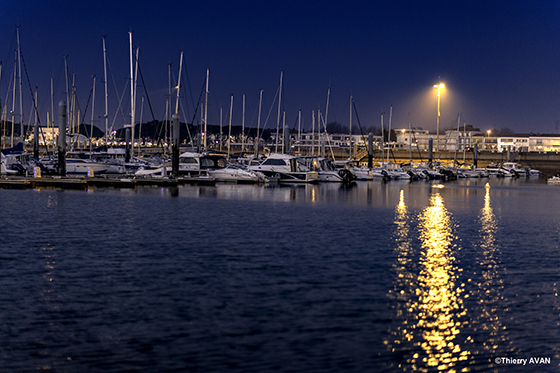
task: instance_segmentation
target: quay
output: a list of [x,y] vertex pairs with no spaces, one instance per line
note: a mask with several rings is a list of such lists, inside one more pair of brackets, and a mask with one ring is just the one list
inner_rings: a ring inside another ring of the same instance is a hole
[[31,177],[16,176],[12,177],[4,177],[0,178],[0,189],[25,189],[48,188],[71,189],[81,189],[111,187],[112,188],[132,188],[139,186],[174,187],[186,184],[195,185],[215,185],[216,180],[212,178],[196,178],[190,177],[168,178],[140,178],[136,179],[128,178],[81,177],[61,177],[57,176],[51,177]]

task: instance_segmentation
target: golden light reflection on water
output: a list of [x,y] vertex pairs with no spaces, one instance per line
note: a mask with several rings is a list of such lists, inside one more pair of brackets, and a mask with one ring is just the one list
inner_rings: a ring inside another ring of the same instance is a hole
[[496,235],[497,227],[497,220],[493,212],[490,201],[490,189],[487,185],[484,201],[484,204],[479,214],[479,220],[481,225],[479,231],[480,253],[478,257],[478,264],[481,272],[480,273],[477,286],[472,294],[478,302],[476,317],[472,322],[474,331],[485,334],[485,337],[479,341],[487,353],[494,353],[499,346],[504,350],[508,350],[507,341],[507,335],[498,314],[503,311],[507,311],[507,304],[500,292],[503,287],[503,281],[498,275],[498,265]]
[[[457,275],[458,269],[455,264],[452,242],[453,237],[449,214],[444,205],[440,193],[435,193],[430,199],[431,205],[424,209],[420,217],[420,235],[422,252],[420,260],[421,268],[418,284],[419,297],[418,303],[414,305],[417,309],[417,322],[416,327],[422,331],[423,342],[421,346],[426,355],[421,360],[429,367],[436,367],[440,370],[447,370],[455,366],[457,362],[466,360],[469,354],[467,350],[462,350],[461,345],[465,338],[459,335],[465,323],[460,320],[466,313],[461,296],[462,288],[457,283]],[[419,356],[417,361],[413,360],[413,364],[420,362]]]
[[384,341],[392,351],[403,355],[403,361],[399,363],[399,368],[405,371],[426,371],[437,370],[453,372],[467,370],[457,368],[468,359],[470,352],[462,346],[473,341],[463,331],[467,323],[464,319],[466,312],[463,302],[463,285],[459,285],[457,275],[460,270],[455,263],[452,226],[449,212],[445,208],[443,199],[439,193],[432,194],[430,204],[418,216],[419,237],[421,246],[419,256],[411,251],[412,240],[410,227],[412,218],[407,212],[402,190],[395,212],[395,223],[397,227],[394,235],[397,253],[397,261],[395,268],[397,278],[395,286],[391,295],[398,300],[396,314],[401,323],[397,329],[391,332],[391,339]]

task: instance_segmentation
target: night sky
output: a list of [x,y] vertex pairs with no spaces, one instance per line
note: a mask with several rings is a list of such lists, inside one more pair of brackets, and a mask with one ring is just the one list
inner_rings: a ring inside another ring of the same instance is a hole
[[[301,108],[304,129],[310,129],[312,110],[326,112],[327,93],[330,86],[328,122],[336,121],[347,126],[349,121],[349,96],[353,96],[362,127],[380,126],[380,113],[384,112],[384,124],[388,124],[390,107],[393,106],[392,128],[414,126],[435,131],[437,111],[436,83],[443,82],[446,86],[441,98],[441,129],[450,128],[460,112],[465,123],[485,131],[490,128],[508,128],[521,133],[535,132],[546,133],[560,132],[560,1],[352,1],[327,3],[300,1],[133,1],[42,1],[0,0],[0,58],[2,65],[0,100],[11,109],[16,31],[18,25],[24,65],[23,77],[24,123],[29,122],[32,105],[30,92],[38,88],[40,121],[44,124],[51,105],[51,78],[54,83],[54,103],[66,98],[64,58],[67,54],[68,72],[76,77],[76,90],[80,107],[85,108],[96,75],[94,124],[103,129],[104,97],[102,37],[105,36],[109,67],[109,116],[115,130],[130,120],[129,55],[129,30],[133,33],[134,46],[139,48],[139,62],[144,81],[138,84],[136,119],[140,119],[141,99],[144,95],[143,121],[164,119],[166,98],[169,88],[169,63],[176,86],[181,50],[185,55],[181,87],[181,120],[191,122],[206,76],[206,69],[210,68],[208,120],[210,124],[219,124],[221,106],[224,124],[228,122],[230,95],[234,96],[233,125],[240,125],[242,120],[242,94],[246,95],[245,126],[256,127],[259,92],[263,90],[261,127],[270,113],[266,128],[276,128],[277,104],[274,100],[283,70],[282,110],[286,112],[286,125],[294,128]],[[86,114],[86,124],[91,121],[91,107]]]

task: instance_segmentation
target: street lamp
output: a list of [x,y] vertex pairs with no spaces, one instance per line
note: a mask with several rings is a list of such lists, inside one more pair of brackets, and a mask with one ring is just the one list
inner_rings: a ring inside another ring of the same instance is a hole
[[488,138],[490,136],[491,132],[491,130],[487,130]]
[[439,135],[440,115],[440,104],[441,90],[445,87],[443,83],[442,83],[432,86],[437,89],[437,128],[436,147],[436,151],[439,151]]

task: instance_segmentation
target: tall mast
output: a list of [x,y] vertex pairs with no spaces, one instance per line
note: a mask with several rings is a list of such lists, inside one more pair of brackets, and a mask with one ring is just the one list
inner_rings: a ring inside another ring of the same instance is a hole
[[180,61],[179,72],[177,88],[177,92],[176,103],[175,114],[179,114],[179,108],[180,90],[180,86],[182,70],[183,52],[184,51],[181,52]]
[[[137,90],[138,76],[138,70],[139,58],[138,60],[139,52],[139,48],[136,48],[135,70],[134,87],[134,119],[137,119],[136,118],[136,111],[135,113],[136,107]],[[131,134],[132,140],[132,154],[134,157],[135,129],[135,120],[134,120],[132,124],[132,129]]]
[[302,154],[301,153],[301,108],[298,112],[298,153]]
[[93,126],[94,118],[94,113],[95,95],[96,79],[96,75],[94,75],[93,78],[92,98],[91,120],[90,129],[90,158],[93,150],[93,130],[94,124]]
[[176,103],[175,114],[178,115],[179,115],[179,108],[180,92],[180,88],[182,71],[183,55],[183,51],[181,51],[180,59],[179,72],[178,81],[176,89],[177,89]]
[[17,52],[16,50],[14,65],[14,72],[13,76],[14,76],[13,87],[13,91],[12,110],[11,112],[12,116],[12,121],[11,142],[11,147],[15,146],[14,145],[15,115],[16,90],[17,76]]
[[105,100],[105,111],[104,115],[105,127],[105,145],[107,145],[108,139],[108,91],[107,74],[106,53],[105,37],[103,37],[103,46],[104,68],[104,78]]
[[141,107],[140,118],[139,133],[138,135],[139,145],[142,138],[141,132],[143,120],[143,112],[144,100],[144,96],[142,96]]
[[349,131],[350,139],[349,143],[350,147],[349,156],[349,160],[352,160],[352,108],[353,98],[351,94],[350,96],[350,100],[349,127]]
[[391,145],[391,133],[392,115],[392,110],[393,108],[391,104],[390,108],[389,125],[388,136],[388,140],[389,148],[387,152],[387,162],[389,162],[390,149]]
[[459,145],[459,132],[461,117],[461,113],[459,113],[458,116],[458,120],[456,138],[456,142],[454,158],[454,165],[457,166],[457,152]]
[[261,113],[262,101],[263,90],[261,88],[260,92],[259,105],[258,116],[257,127],[256,146],[256,151],[255,153],[258,157],[259,143],[260,145],[259,137],[260,135],[259,134],[261,117]]
[[53,153],[53,157],[55,153],[54,128],[54,116],[55,118],[54,109],[54,91],[53,78],[51,78],[51,119],[50,119],[52,126],[51,124],[52,132],[51,131],[52,138],[52,142],[53,148],[52,146]]
[[[168,96],[166,112],[167,112],[166,117],[165,127],[164,134],[164,144],[167,144],[168,132],[168,128],[170,121],[171,117],[172,99],[172,93],[171,72],[171,64],[168,64],[168,86],[169,84],[168,90],[169,88]],[[166,154],[167,148],[167,146],[164,146],[164,154]]]
[[283,75],[283,71],[281,71],[280,81],[279,90],[279,99],[278,106],[277,125],[276,138],[275,147],[275,151],[277,154],[278,148],[279,134],[279,130],[281,111],[281,103],[282,89]]
[[17,29],[17,33],[18,55],[18,72],[19,86],[20,90],[19,90],[20,112],[20,138],[23,142],[24,135],[23,130],[23,100],[22,87],[21,66],[21,50],[20,43],[19,30],[19,26]]
[[315,139],[315,113],[313,109],[312,112],[312,136],[311,149],[311,153],[312,157],[314,155]]
[[242,146],[242,154],[244,151],[244,136],[245,118],[245,94],[243,94],[242,115],[242,132],[241,136]]
[[384,112],[381,112],[381,157],[382,163],[384,160],[384,129],[383,120]]
[[71,126],[72,130],[72,134],[75,134],[76,116],[76,112],[75,108],[76,104],[76,86],[75,88],[76,73],[73,73],[72,86],[72,96],[71,103],[72,101],[71,110],[72,118]]
[[[70,119],[70,94],[69,90],[68,73],[67,55],[64,55],[65,70],[65,74],[66,94],[66,104],[67,102],[66,109],[66,116],[68,122]],[[61,135],[60,133],[59,136]]]
[[233,100],[233,94],[231,95],[230,104],[229,129],[229,133],[227,145],[228,153],[228,159],[230,155],[231,131],[232,123],[232,118]]
[[286,140],[286,136],[285,117],[285,111],[283,111],[282,114],[282,123],[283,121],[282,128],[282,149],[283,149],[282,153],[287,154],[289,151],[287,147],[288,146],[285,140]]
[[223,109],[221,104],[220,109],[220,129],[219,142],[219,146],[220,152],[222,151],[223,133],[222,129]]
[[204,149],[207,150],[207,129],[208,131],[207,125],[208,99],[209,79],[209,69],[207,68],[206,84],[205,97],[205,103],[204,110],[205,108],[204,115],[204,142],[203,140]]
[[133,148],[134,141],[133,132],[135,120],[134,89],[134,67],[133,60],[134,56],[133,53],[132,32],[129,32],[129,39],[130,61],[130,84],[131,118],[130,130],[131,132],[131,143]]
[[330,97],[330,93],[331,89],[329,84],[326,106],[325,118],[323,124],[324,125],[325,137],[327,137],[328,136],[326,128],[328,117],[329,105]]
[[317,141],[318,149],[318,156],[321,156],[322,154],[322,147],[321,130],[321,126],[322,118],[320,109],[318,109],[317,112],[317,133],[318,137]]

